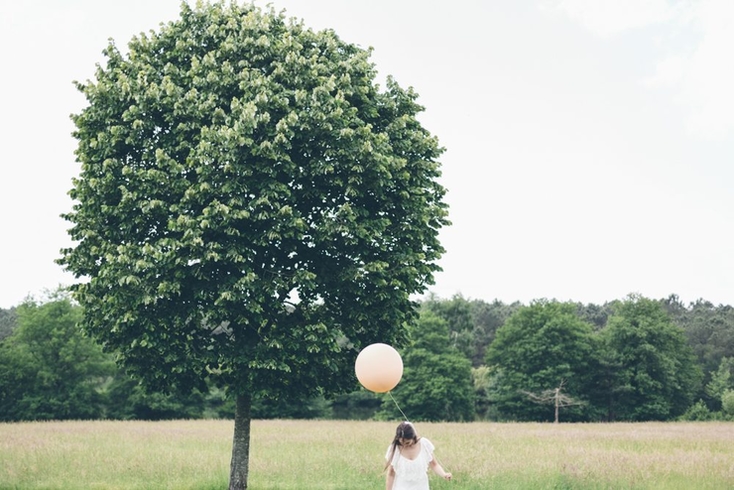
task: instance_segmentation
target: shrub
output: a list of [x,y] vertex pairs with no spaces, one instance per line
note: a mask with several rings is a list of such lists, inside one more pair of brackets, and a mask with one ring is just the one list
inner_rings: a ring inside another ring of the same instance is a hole
[[712,413],[706,405],[703,400],[699,399],[696,403],[689,407],[686,411],[680,418],[681,420],[688,421],[704,421],[711,420],[714,418]]

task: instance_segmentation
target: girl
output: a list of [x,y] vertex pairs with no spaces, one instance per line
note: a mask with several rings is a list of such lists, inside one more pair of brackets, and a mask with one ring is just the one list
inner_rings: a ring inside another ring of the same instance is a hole
[[411,422],[403,422],[398,425],[394,439],[387,451],[386,457],[387,461],[386,468],[387,472],[386,485],[386,490],[429,490],[429,483],[427,471],[430,466],[436,474],[450,481],[453,475],[445,471],[438,461],[433,457],[434,445],[426,438],[422,438],[418,436]]

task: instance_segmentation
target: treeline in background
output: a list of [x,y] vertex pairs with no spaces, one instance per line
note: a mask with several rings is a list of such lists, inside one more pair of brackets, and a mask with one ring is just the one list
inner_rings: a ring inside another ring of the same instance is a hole
[[[253,418],[394,419],[402,417],[395,404],[413,421],[554,421],[569,422],[703,420],[734,420],[734,308],[701,300],[685,305],[675,295],[659,300],[632,295],[600,305],[539,299],[528,304],[479,301],[458,296],[448,299],[432,296],[420,302],[420,319],[410,330],[411,344],[399,348],[405,365],[403,379],[390,395],[369,393],[355,382],[355,391],[329,399],[317,397],[306,400],[258,400],[253,408]],[[91,419],[122,419],[231,418],[235,408],[225,393],[213,387],[206,392],[180,393],[150,393],[116,366],[115,357],[78,330],[82,310],[61,290],[42,300],[30,299],[11,309],[0,309],[0,421]]]

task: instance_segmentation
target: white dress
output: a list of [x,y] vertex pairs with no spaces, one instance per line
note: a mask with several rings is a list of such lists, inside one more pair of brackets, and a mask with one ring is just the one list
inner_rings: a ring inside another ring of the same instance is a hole
[[[402,455],[397,447],[390,463],[395,472],[395,477],[393,486],[393,490],[429,490],[429,482],[427,473],[429,465],[433,458],[434,445],[424,437],[419,440],[420,450],[416,458],[412,461]],[[390,452],[393,445],[389,445],[386,455],[386,459],[390,459]]]

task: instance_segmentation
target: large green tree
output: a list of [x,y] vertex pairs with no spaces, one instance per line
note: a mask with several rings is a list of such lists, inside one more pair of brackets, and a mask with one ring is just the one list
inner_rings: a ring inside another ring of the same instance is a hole
[[[487,351],[487,364],[492,371],[491,394],[493,409],[500,418],[512,420],[554,420],[553,406],[534,403],[534,397],[563,385],[565,395],[579,402],[589,403],[590,388],[595,382],[594,376],[598,367],[596,342],[592,326],[578,318],[575,304],[544,300],[538,300],[519,308],[497,331],[495,339]],[[593,407],[577,405],[565,409],[561,416],[567,420],[588,420],[594,417]]]
[[[401,381],[391,394],[406,416],[413,421],[472,421],[475,416],[474,390],[470,361],[451,343],[447,322],[429,310],[422,310],[418,321],[411,334],[412,342],[402,353],[404,364],[404,373]],[[392,417],[401,415],[391,398],[385,398],[380,417]]]
[[125,55],[111,42],[93,80],[77,84],[89,103],[74,119],[81,172],[70,193],[76,204],[66,217],[73,225],[69,232],[77,245],[64,251],[60,262],[83,280],[74,289],[85,311],[84,326],[110,350],[116,350],[127,368],[154,388],[203,388],[207,377],[237,398],[230,488],[247,488],[250,412],[253,398],[306,396],[354,387],[353,363],[360,348],[374,341],[403,345],[406,325],[417,315],[411,297],[431,283],[442,248],[438,240],[439,229],[448,222],[443,189],[438,182],[440,146],[417,120],[417,95],[388,78],[384,90],[375,83],[376,71],[366,51],[343,41],[331,30],[315,32],[281,13],[233,3],[182,5],[180,18],[131,40]]
[[611,354],[610,365],[614,366],[613,379],[614,390],[610,391],[609,410],[609,419],[632,421],[667,420],[683,414],[692,402],[701,382],[702,374],[691,348],[687,343],[683,330],[674,325],[660,303],[637,295],[631,295],[623,301],[617,302],[605,328],[601,333],[607,349]]
[[82,314],[81,308],[62,294],[57,293],[44,303],[29,299],[16,308],[18,326],[10,336],[0,343],[0,420],[10,421],[25,420],[76,419],[94,419],[102,416],[104,402],[102,391],[105,379],[113,373],[114,364],[91,339],[83,335],[79,327]]

